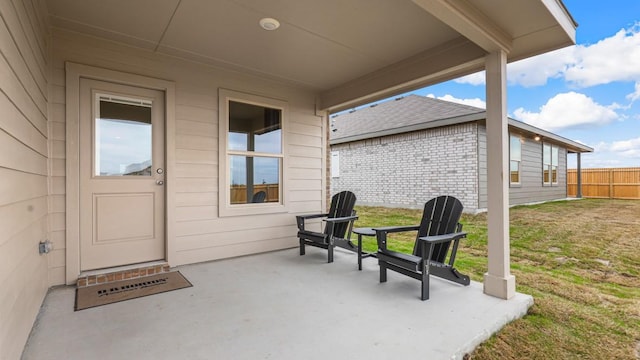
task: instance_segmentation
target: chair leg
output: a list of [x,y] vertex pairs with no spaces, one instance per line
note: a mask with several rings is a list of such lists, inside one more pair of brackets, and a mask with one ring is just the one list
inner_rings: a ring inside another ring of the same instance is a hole
[[332,263],[334,260],[334,246],[330,245],[327,247],[328,253],[328,263]]
[[299,240],[300,246],[300,256],[305,255],[305,244],[303,239],[301,239]]
[[426,264],[425,265],[423,260],[422,278],[421,281],[422,285],[421,292],[421,300],[428,300],[429,298],[429,267],[428,263]]
[[388,281],[387,280],[387,269],[386,262],[380,261],[379,260],[380,273],[379,277],[380,283]]

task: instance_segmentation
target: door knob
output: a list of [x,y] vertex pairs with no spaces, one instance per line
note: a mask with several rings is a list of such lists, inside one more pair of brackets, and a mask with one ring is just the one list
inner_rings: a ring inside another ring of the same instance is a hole
[[156,183],[158,185],[163,185],[164,183],[164,181],[162,180],[157,180]]

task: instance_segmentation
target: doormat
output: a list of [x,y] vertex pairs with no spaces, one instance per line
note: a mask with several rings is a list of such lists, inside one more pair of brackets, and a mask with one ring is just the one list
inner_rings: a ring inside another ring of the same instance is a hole
[[78,288],[76,290],[75,311],[132,299],[193,286],[180,272],[174,271],[143,277],[90,286]]

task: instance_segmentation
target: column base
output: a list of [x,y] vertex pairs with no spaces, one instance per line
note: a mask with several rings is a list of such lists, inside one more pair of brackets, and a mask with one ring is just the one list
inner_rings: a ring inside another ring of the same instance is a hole
[[515,280],[515,276],[509,274],[506,278],[502,277],[497,277],[488,273],[484,274],[484,292],[485,294],[507,300],[515,296],[516,291]]

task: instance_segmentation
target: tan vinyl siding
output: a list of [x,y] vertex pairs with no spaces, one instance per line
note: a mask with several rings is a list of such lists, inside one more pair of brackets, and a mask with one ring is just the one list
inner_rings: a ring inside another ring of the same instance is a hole
[[65,174],[66,170],[65,153],[66,149],[64,109],[65,104],[64,91],[64,72],[54,71],[52,75],[50,90],[50,107],[49,129],[50,133],[49,145],[51,150],[50,155],[50,193],[49,221],[50,241],[54,243],[54,248],[49,257],[49,286],[63,284],[65,280],[65,267],[66,245],[65,241],[66,219],[65,213],[66,205]]
[[[175,176],[173,216],[168,221],[176,237],[169,239],[170,262],[172,266],[261,252],[296,246],[295,214],[303,212],[321,212],[324,204],[324,134],[326,118],[315,114],[315,97],[312,92],[286,84],[275,83],[255,77],[156,54],[146,50],[138,49],[59,30],[54,30],[54,53],[53,64],[55,76],[55,86],[61,93],[53,98],[64,101],[64,69],[66,61],[171,81],[175,83],[175,146],[166,150],[175,160],[171,175]],[[285,127],[285,149],[288,167],[285,171],[283,183],[287,201],[288,212],[261,215],[218,217],[218,194],[219,174],[218,92],[220,88],[260,95],[286,101],[289,107],[289,122]],[[56,155],[64,155],[63,147],[65,114],[64,107],[54,109],[54,124],[60,124],[56,133],[63,136],[56,148]],[[64,193],[64,175],[54,177],[53,188]],[[64,242],[64,232],[55,238]],[[58,283],[63,283],[65,279],[58,279]],[[63,212],[65,207],[57,206]],[[58,165],[64,166],[63,160]]]
[[57,262],[52,256],[38,255],[38,243],[46,239],[50,220],[48,216],[49,129],[47,124],[48,110],[47,102],[48,86],[47,79],[48,65],[47,56],[49,39],[44,21],[47,12],[42,2],[37,0],[0,1],[0,230],[0,282],[2,286],[0,293],[0,358],[10,360],[19,358],[48,287],[48,262]]

